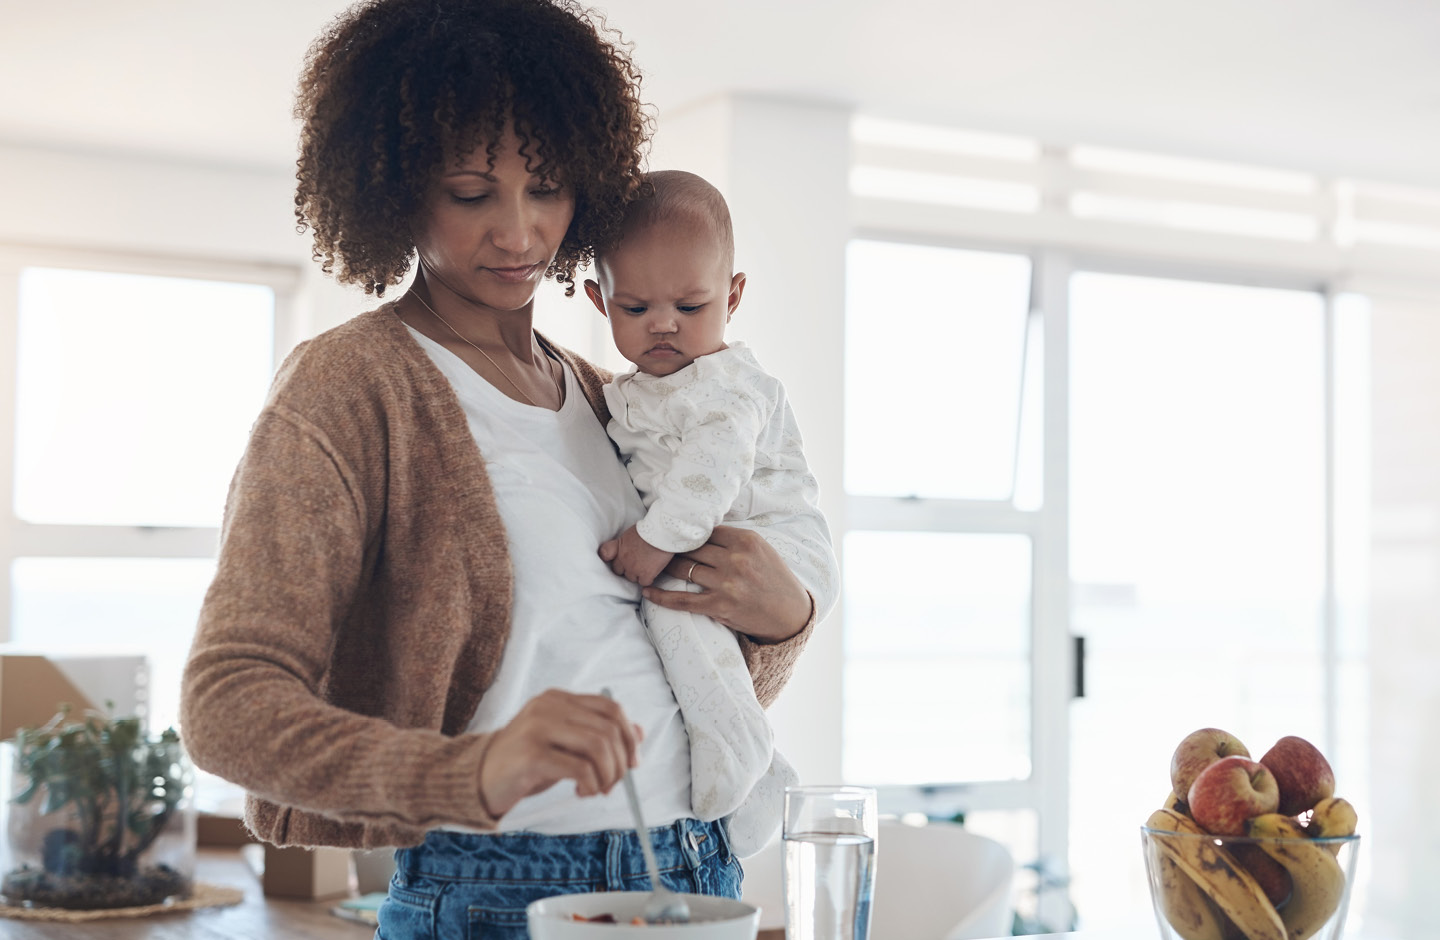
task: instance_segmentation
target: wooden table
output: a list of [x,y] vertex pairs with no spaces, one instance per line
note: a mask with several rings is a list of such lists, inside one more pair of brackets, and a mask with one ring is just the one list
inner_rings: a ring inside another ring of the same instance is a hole
[[177,912],[139,918],[70,923],[39,922],[0,918],[0,937],[10,940],[146,940],[331,940],[371,940],[375,928],[363,924],[344,920],[329,913],[336,900],[318,901],[283,900],[263,897],[259,877],[236,849],[206,849],[197,852],[197,881],[242,889],[245,898],[239,905]]

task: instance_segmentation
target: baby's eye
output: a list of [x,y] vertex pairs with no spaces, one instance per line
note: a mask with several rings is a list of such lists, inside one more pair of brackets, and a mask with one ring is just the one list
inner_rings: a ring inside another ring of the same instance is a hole
[[704,304],[698,304],[694,305],[677,305],[677,309],[683,313],[690,314],[698,311],[704,307]]
[[628,313],[634,315],[639,315],[644,313],[648,309],[644,306],[630,306],[621,308]]

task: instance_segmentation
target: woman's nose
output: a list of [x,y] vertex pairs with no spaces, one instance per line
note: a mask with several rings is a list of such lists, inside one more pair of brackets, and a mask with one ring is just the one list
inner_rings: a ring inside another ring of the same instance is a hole
[[509,253],[524,254],[528,252],[534,243],[538,219],[536,215],[524,202],[520,201],[501,206],[493,220],[489,239],[498,248]]

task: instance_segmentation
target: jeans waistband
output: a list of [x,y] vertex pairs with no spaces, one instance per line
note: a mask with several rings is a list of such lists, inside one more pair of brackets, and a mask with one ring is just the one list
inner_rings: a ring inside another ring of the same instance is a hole
[[[475,833],[436,830],[429,832],[421,845],[396,851],[397,873],[400,877],[420,876],[451,881],[578,882],[616,882],[645,874],[645,860],[635,830],[611,830],[574,834],[552,835],[531,832]],[[729,862],[731,854],[724,823],[682,819],[671,824],[650,829],[660,872],[697,869],[701,861],[721,852],[723,862]]]

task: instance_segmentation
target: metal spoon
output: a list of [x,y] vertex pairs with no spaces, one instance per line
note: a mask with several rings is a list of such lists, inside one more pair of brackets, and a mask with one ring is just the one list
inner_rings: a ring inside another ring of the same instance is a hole
[[[628,768],[623,775],[624,789],[635,821],[636,833],[642,849],[652,887],[652,892],[643,909],[642,916],[647,923],[687,923],[690,919],[690,911],[684,898],[664,886],[659,877],[658,868],[650,833],[644,822],[636,788]],[[609,689],[605,688],[601,693],[607,698],[614,699]]]

